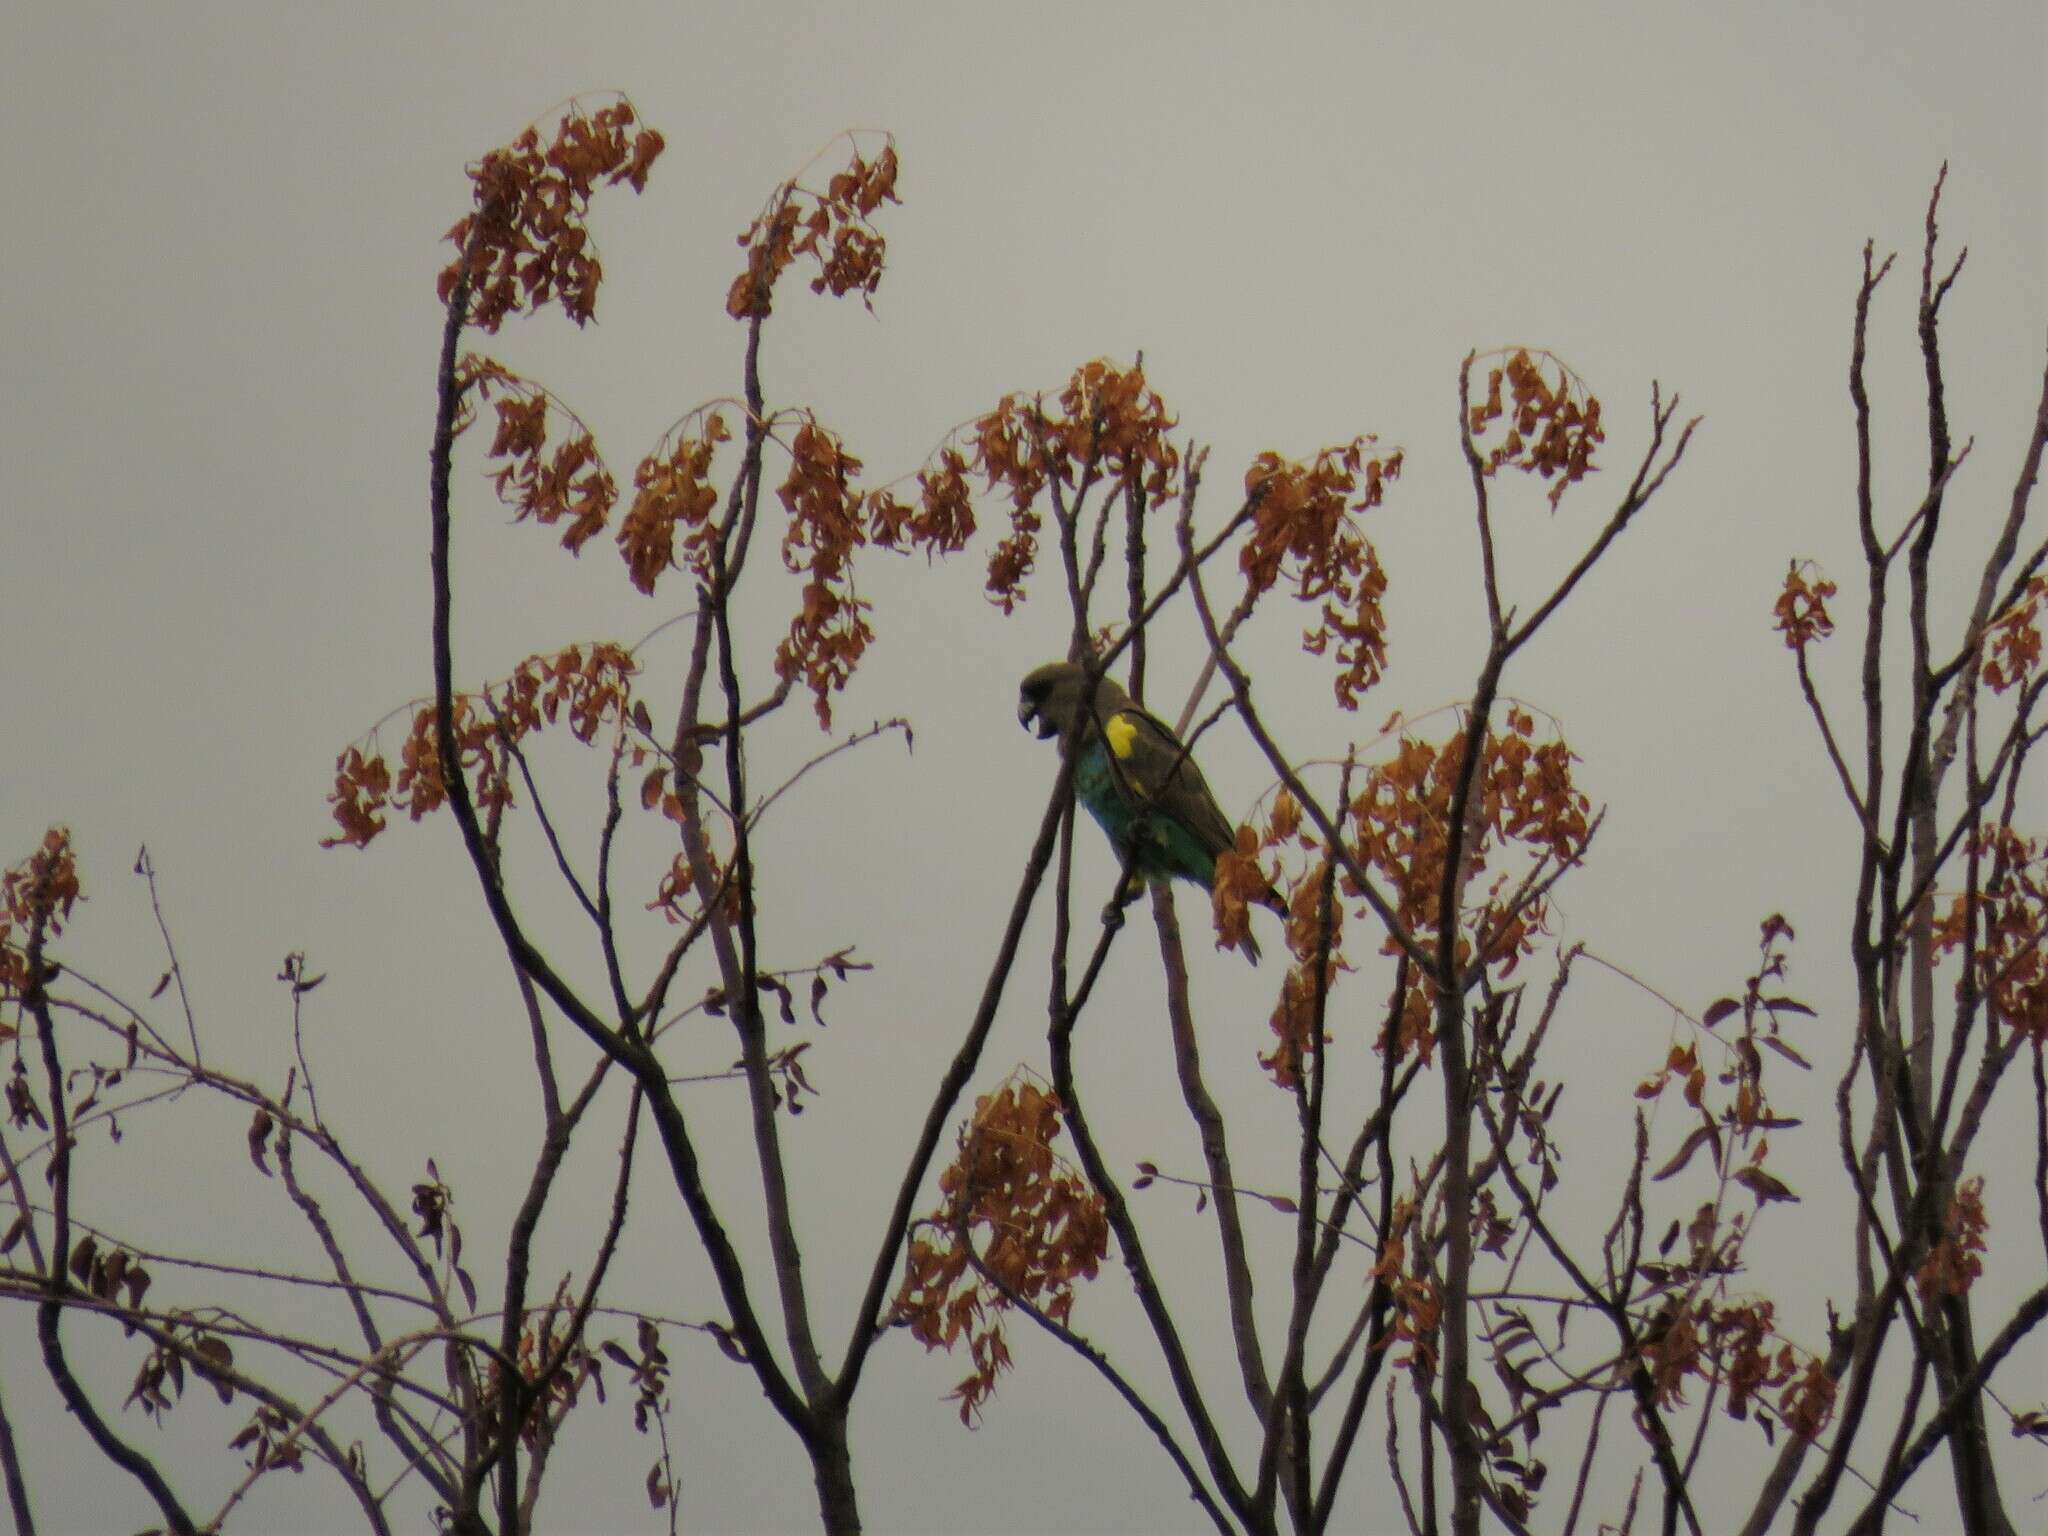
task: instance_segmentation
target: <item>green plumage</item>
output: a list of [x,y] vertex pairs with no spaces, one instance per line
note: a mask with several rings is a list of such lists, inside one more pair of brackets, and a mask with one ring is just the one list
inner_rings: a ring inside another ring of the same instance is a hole
[[[1170,728],[1135,704],[1121,687],[1107,677],[1099,679],[1075,740],[1075,793],[1122,857],[1134,858],[1134,873],[1154,880],[1186,879],[1208,890],[1213,887],[1218,856],[1235,845],[1235,830],[1218,806],[1197,765]],[[1083,710],[1087,679],[1081,666],[1060,661],[1036,668],[1020,684],[1019,721],[1042,738],[1064,737]],[[1267,892],[1267,904],[1285,912],[1276,895]],[[1256,961],[1258,949],[1247,941],[1248,952]]]

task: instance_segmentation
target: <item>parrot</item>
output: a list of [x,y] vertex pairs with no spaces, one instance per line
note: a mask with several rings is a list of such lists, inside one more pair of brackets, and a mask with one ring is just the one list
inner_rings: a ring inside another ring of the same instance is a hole
[[[1076,734],[1075,794],[1105,833],[1120,857],[1132,857],[1135,842],[1134,877],[1163,881],[1178,877],[1212,889],[1219,855],[1235,846],[1235,834],[1189,753],[1170,728],[1134,703],[1122,687],[1105,675],[1095,685],[1091,715]],[[1062,737],[1073,724],[1087,687],[1087,674],[1079,664],[1059,660],[1034,669],[1020,682],[1019,723],[1042,739]],[[1287,904],[1269,886],[1259,900],[1284,918]],[[1256,965],[1260,949],[1247,933],[1243,951]]]

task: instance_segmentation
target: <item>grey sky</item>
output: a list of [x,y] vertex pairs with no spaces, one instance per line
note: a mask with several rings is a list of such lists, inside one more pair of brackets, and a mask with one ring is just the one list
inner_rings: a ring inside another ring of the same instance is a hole
[[[450,823],[397,829],[366,854],[318,849],[335,752],[427,688],[426,471],[442,233],[467,205],[462,165],[571,93],[623,87],[670,144],[645,197],[609,194],[594,215],[608,280],[587,334],[550,317],[473,344],[554,388],[591,422],[620,479],[668,422],[738,384],[739,328],[722,313],[740,231],[773,185],[846,126],[893,130],[904,165],[877,314],[788,293],[768,333],[769,399],[813,405],[880,481],[915,468],[946,431],[1013,389],[1056,388],[1083,359],[1133,354],[1211,457],[1212,518],[1257,450],[1302,454],[1365,430],[1409,449],[1409,470],[1372,526],[1391,579],[1393,674],[1354,720],[1328,708],[1327,665],[1298,657],[1291,616],[1270,613],[1247,646],[1290,748],[1309,757],[1465,693],[1482,652],[1454,378],[1469,347],[1552,346],[1604,399],[1610,467],[1551,517],[1534,494],[1511,506],[1509,589],[1533,594],[1575,554],[1642,445],[1653,376],[1708,419],[1685,467],[1509,685],[1560,719],[1609,818],[1590,866],[1561,893],[1561,927],[1694,1007],[1739,983],[1770,910],[1799,927],[1793,980],[1842,1040],[1852,833],[1768,614],[1788,557],[1815,556],[1854,593],[1846,347],[1861,241],[1903,252],[1873,317],[1882,512],[1903,518],[1925,464],[1909,304],[1928,186],[1947,158],[1944,234],[1971,257],[1947,313],[1952,418],[1978,445],[1951,498],[1953,522],[1982,530],[2010,493],[2048,319],[2048,19],[2015,4],[1479,7],[16,6],[0,51],[0,183],[11,207],[0,275],[0,640],[6,648],[0,862],[23,856],[53,821],[75,829],[90,897],[71,939],[79,963],[140,994],[162,969],[132,859],[150,845],[211,1053],[280,1081],[288,1056],[277,959],[303,948],[330,977],[309,1014],[324,1100],[399,1189],[434,1155],[474,1236],[496,1251],[536,1120],[523,1025]],[[981,979],[1054,758],[1015,729],[1013,679],[1064,644],[1050,605],[1002,621],[978,596],[981,545],[946,569],[868,561],[880,643],[837,712],[843,726],[908,713],[917,751],[878,742],[791,796],[761,855],[779,964],[853,944],[882,968],[836,993],[810,1063],[823,1096],[790,1135],[825,1336],[841,1339],[889,1190]],[[873,1530],[1189,1529],[1171,1467],[1090,1377],[1018,1333],[1019,1365],[974,1436],[939,1398],[966,1366],[885,1340],[855,1412],[857,1470]],[[577,638],[637,639],[688,603],[678,579],[651,603],[629,590],[606,540],[572,564],[542,531],[504,527],[470,442],[458,469],[458,673],[473,683]],[[680,1340],[676,1390],[689,1530],[806,1528],[815,1520],[807,1467],[742,1372]],[[228,1124],[177,1111],[130,1133],[161,1149],[133,1219],[163,1241],[292,1257],[302,1240]],[[1081,1051],[1084,1080],[1129,1110],[1111,1155],[1193,1167],[1144,940],[1121,953]],[[27,1312],[0,1315],[0,1371],[51,1530],[132,1528],[146,1512],[39,1396]],[[1284,1179],[1292,1110],[1257,1073],[1272,980],[1196,945],[1204,1043],[1253,1170]],[[1670,1019],[1638,992],[1589,976],[1563,1039],[1592,1181],[1626,1146],[1593,1112],[1660,1059]],[[648,1177],[616,1294],[678,1316],[710,1316],[716,1298],[674,1197]],[[1786,1324],[1821,1339],[1819,1297],[1800,1278],[1848,1251],[1831,1150],[1815,1141],[1817,1199],[1758,1239],[1757,1285],[1802,1297]],[[553,1495],[560,1529],[646,1521],[639,1480],[653,1452],[612,1413]],[[1212,1274],[1214,1231],[1158,1191],[1141,1204],[1170,1273]],[[1040,968],[1016,987],[978,1086],[1043,1053]],[[1162,1377],[1114,1270],[1078,1314],[1151,1384]],[[737,1097],[701,1107],[725,1203],[748,1239]],[[1218,732],[1203,765],[1233,815],[1268,786],[1250,743]],[[1986,1141],[1993,1211],[2024,1212],[2016,1121]],[[1185,625],[1161,630],[1153,696],[1178,704],[1199,656]],[[816,748],[806,709],[762,737],[763,776]],[[559,1215],[543,1274],[578,1264],[587,1233]],[[216,1414],[171,1443],[213,1456],[232,1420]],[[599,1136],[573,1174],[598,1202],[610,1171]],[[1237,1403],[1221,1339],[1202,1351],[1219,1403]],[[1380,1530],[1378,1469],[1357,1479],[1359,1528]],[[285,1528],[276,1493],[253,1502],[247,1529]],[[1992,1269],[1987,1315],[2028,1280]],[[2006,1491],[2019,1509],[2042,1488],[2038,1460]],[[100,1385],[119,1396],[134,1362],[116,1353]],[[757,682],[782,618],[759,618]],[[1106,883],[1108,857],[1088,842],[1083,881]],[[1181,1292],[1199,1321],[1213,1286]]]

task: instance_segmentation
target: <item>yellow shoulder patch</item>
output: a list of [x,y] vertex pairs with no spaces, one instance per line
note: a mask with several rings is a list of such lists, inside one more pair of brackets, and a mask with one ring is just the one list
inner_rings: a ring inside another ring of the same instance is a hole
[[1126,716],[1120,714],[1111,718],[1105,723],[1104,734],[1112,752],[1120,759],[1127,759],[1131,754],[1138,727],[1136,722]]

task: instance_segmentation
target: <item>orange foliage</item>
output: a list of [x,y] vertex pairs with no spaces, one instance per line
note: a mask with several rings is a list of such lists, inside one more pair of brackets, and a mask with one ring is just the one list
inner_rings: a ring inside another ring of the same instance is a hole
[[[647,910],[660,912],[670,925],[680,926],[694,920],[688,904],[696,898],[696,888],[688,857],[679,851],[673,856],[669,870],[664,873],[654,898],[645,905]],[[710,880],[719,894],[716,899],[727,921],[738,922],[740,908],[738,887],[728,879],[728,872],[716,849],[707,845],[706,852]],[[681,821],[682,803],[675,794],[656,796],[664,814],[672,821]]]
[[1043,396],[1010,395],[968,428],[973,445],[973,467],[991,493],[1004,489],[1011,500],[1011,530],[991,555],[985,590],[1006,615],[1024,598],[1023,585],[1034,566],[1041,517],[1036,504],[1050,484],[1057,504],[1066,494],[1101,482],[1157,502],[1177,493],[1182,467],[1181,452],[1168,435],[1176,423],[1157,394],[1148,387],[1142,367],[1123,368],[1099,358],[1076,369],[1058,398],[1058,412],[1048,414]]
[[[453,702],[458,758],[480,808],[502,808],[513,804],[513,792],[500,752],[556,721],[566,711],[572,736],[589,745],[605,720],[624,721],[631,706],[631,678],[639,668],[628,652],[615,644],[599,643],[587,647],[571,646],[553,656],[531,656],[505,680],[476,695],[457,695]],[[353,745],[341,752],[329,804],[340,833],[322,840],[322,846],[365,846],[384,829],[386,808],[403,809],[415,823],[445,802],[432,704],[416,709],[395,777],[382,753]]]
[[1683,1084],[1685,1101],[1693,1108],[1703,1108],[1703,1096],[1707,1080],[1704,1069],[1700,1065],[1696,1046],[1679,1046],[1674,1044],[1669,1048],[1666,1061],[1662,1069],[1638,1085],[1634,1095],[1639,1099],[1656,1099],[1667,1084],[1674,1081]]
[[1415,1224],[1416,1208],[1412,1200],[1405,1197],[1396,1200],[1388,1230],[1381,1243],[1373,1277],[1387,1283],[1393,1304],[1389,1329],[1380,1347],[1387,1347],[1398,1340],[1411,1346],[1409,1352],[1395,1363],[1413,1371],[1418,1365],[1425,1374],[1435,1373],[1438,1329],[1441,1321],[1442,1301],[1437,1285],[1424,1274],[1409,1272],[1406,1246]]
[[918,471],[919,501],[914,510],[886,487],[869,493],[865,504],[872,539],[880,547],[900,551],[911,547],[924,546],[928,557],[962,550],[977,528],[966,480],[967,463],[957,449],[948,445],[939,452],[934,463]]
[[1837,593],[1837,585],[1819,575],[1810,562],[1793,561],[1790,566],[1782,592],[1774,604],[1775,628],[1785,636],[1788,648],[1801,650],[1814,641],[1829,638],[1834,627],[1825,602]]
[[894,192],[898,166],[893,142],[889,140],[872,163],[863,158],[856,143],[847,167],[835,175],[822,195],[789,180],[772,195],[766,208],[737,239],[747,252],[747,265],[729,288],[726,310],[735,319],[764,319],[771,313],[773,289],[781,274],[800,257],[812,257],[820,271],[810,284],[813,293],[829,292],[836,297],[858,290],[869,308],[885,265],[886,243],[870,220],[884,202],[899,202]]
[[702,585],[711,582],[716,527],[710,519],[720,497],[708,478],[716,445],[730,438],[722,416],[714,411],[705,416],[698,435],[673,429],[635,470],[635,497],[615,536],[635,588],[652,596],[660,575],[676,563],[675,537],[678,526],[684,528],[684,563]]
[[790,517],[781,548],[786,569],[806,575],[800,610],[776,651],[775,668],[780,679],[801,679],[812,692],[821,728],[831,724],[830,693],[844,687],[874,634],[864,615],[869,605],[854,591],[851,562],[853,551],[866,541],[862,499],[853,492],[850,481],[862,470],[861,461],[845,451],[838,437],[805,412],[790,447],[791,464],[777,495]]
[[1973,856],[1989,865],[1973,905],[1968,895],[1958,895],[1937,918],[1935,934],[1938,951],[1954,951],[1972,939],[1972,918],[1978,924],[1971,951],[1976,971],[1975,981],[1998,1021],[2036,1041],[2048,1041],[2048,850],[2004,825],[1994,825],[1972,835],[1967,844]]
[[1733,1420],[1745,1420],[1753,1401],[1764,1389],[1783,1383],[1774,1371],[1768,1349],[1773,1327],[1774,1303],[1764,1301],[1745,1307],[1727,1309],[1714,1320],[1714,1334],[1726,1354],[1725,1379],[1727,1390],[1725,1410]]
[[[1258,1058],[1277,1086],[1292,1089],[1299,1079],[1308,1050],[1314,1044],[1317,986],[1314,956],[1299,958],[1284,977],[1268,1023],[1279,1044]],[[1322,976],[1325,1002],[1341,971],[1348,968],[1334,950]]]
[[1702,1345],[1698,1317],[1688,1303],[1682,1301],[1670,1306],[1656,1317],[1644,1332],[1640,1347],[1644,1362],[1649,1371],[1660,1406],[1670,1407],[1684,1402],[1683,1385],[1688,1376],[1702,1373]]
[[[1426,946],[1434,939],[1449,839],[1448,819],[1465,745],[1462,731],[1438,745],[1404,735],[1389,760],[1369,767],[1348,809],[1354,856],[1380,878],[1404,927]],[[1322,844],[1291,796],[1278,795],[1263,830],[1240,829],[1238,847],[1220,858],[1213,896],[1220,945],[1234,942],[1247,924],[1247,905],[1269,889],[1287,890],[1286,940],[1297,963],[1283,983],[1269,1022],[1280,1044],[1263,1062],[1281,1085],[1289,1085],[1310,1039],[1316,989],[1315,960],[1321,941]],[[1472,820],[1464,851],[1467,882],[1511,849],[1559,867],[1577,862],[1589,835],[1589,803],[1572,778],[1573,755],[1562,739],[1537,740],[1534,717],[1518,707],[1509,707],[1501,730],[1487,732],[1471,797]],[[1548,914],[1543,900],[1522,901],[1522,871],[1502,870],[1462,912],[1455,953],[1459,965],[1469,964],[1475,936],[1484,936],[1486,961],[1507,977],[1532,950]],[[1433,1048],[1434,987],[1419,974],[1411,982],[1389,1049],[1427,1053]],[[1332,902],[1328,989],[1349,966],[1342,953],[1343,905]],[[1292,843],[1308,854],[1302,873],[1288,880],[1271,857]],[[1340,898],[1358,901],[1362,893],[1341,869],[1335,885]]]
[[[8,869],[0,879],[0,996],[18,996],[28,989],[29,979],[26,935],[41,926],[48,937],[60,935],[82,893],[68,828],[49,828],[36,852]],[[0,1035],[1,1040],[13,1034],[10,1028]],[[16,929],[24,932],[24,938],[15,938]]]
[[1271,892],[1283,889],[1283,875],[1277,861],[1266,861],[1294,844],[1307,855],[1304,869],[1284,883],[1285,926],[1282,932],[1294,961],[1282,984],[1268,1023],[1279,1043],[1259,1059],[1279,1087],[1293,1087],[1313,1038],[1317,983],[1317,958],[1328,941],[1321,986],[1325,999],[1349,966],[1342,951],[1345,911],[1335,889],[1326,914],[1321,899],[1328,868],[1319,836],[1305,824],[1299,804],[1284,788],[1275,796],[1263,829],[1239,828],[1237,850],[1219,857],[1214,894],[1219,948],[1234,944],[1249,927],[1248,903],[1266,901]]
[[25,860],[9,868],[0,879],[0,922],[28,929],[41,921],[53,937],[61,932],[82,892],[68,829],[55,826],[47,831],[38,850]]
[[[1813,1441],[1831,1418],[1838,1384],[1827,1372],[1823,1361],[1816,1357],[1808,1360],[1804,1368],[1789,1379],[1779,1398],[1779,1413],[1788,1429],[1803,1440]],[[1781,1359],[1789,1368],[1792,1352],[1787,1348],[1781,1351]]]
[[[1061,1128],[1059,1099],[1028,1080],[1013,1079],[994,1094],[977,1099],[974,1117],[961,1134],[955,1159],[940,1177],[944,1204],[920,1225],[925,1234],[912,1239],[894,1310],[926,1348],[948,1349],[965,1337],[974,1370],[948,1395],[959,1400],[961,1423],[972,1425],[1010,1361],[1001,1316],[1017,1297],[1034,1304],[1059,1323],[1070,1319],[1076,1282],[1093,1279],[1107,1253],[1109,1234],[1103,1202],[1078,1173],[1052,1152]],[[978,1251],[989,1279],[971,1266],[968,1248],[979,1232],[984,1239]]]
[[1984,1182],[1981,1176],[1959,1181],[1944,1213],[1942,1234],[1914,1275],[1923,1300],[1967,1294],[1976,1279],[1981,1276],[1989,1221],[1982,1200]]
[[1763,1400],[1767,1392],[1777,1391],[1777,1415],[1792,1433],[1809,1442],[1818,1435],[1831,1416],[1837,1385],[1828,1375],[1823,1361],[1783,1342],[1771,1349],[1775,1337],[1774,1304],[1765,1300],[1707,1310],[1704,1322],[1712,1342],[1712,1352],[1727,1390],[1724,1411],[1738,1423],[1754,1416],[1767,1431],[1772,1420]]
[[[500,500],[513,510],[515,522],[529,518],[546,527],[567,519],[562,545],[573,555],[603,528],[616,496],[616,485],[602,461],[588,427],[542,387],[516,375],[494,361],[472,354],[463,359],[457,371],[457,384],[465,400],[465,413],[455,425],[459,433],[474,419],[466,406],[471,389],[480,400],[489,400],[494,390],[503,396],[496,401],[497,428],[486,458],[501,463],[492,480]],[[547,456],[549,411],[568,418],[574,430]]]
[[1341,708],[1356,709],[1360,695],[1378,681],[1386,664],[1385,621],[1380,606],[1387,582],[1373,546],[1357,530],[1351,516],[1381,504],[1387,483],[1399,477],[1403,453],[1369,454],[1377,439],[1363,435],[1344,445],[1324,449],[1306,466],[1269,451],[1259,455],[1245,474],[1245,491],[1255,510],[1251,532],[1240,554],[1240,565],[1254,593],[1268,591],[1284,574],[1294,582],[1297,601],[1321,604],[1322,627],[1304,633],[1303,646],[1310,654],[1323,655],[1335,635],[1340,672],[1334,687]]
[[468,324],[494,333],[508,315],[536,310],[555,300],[579,327],[592,317],[602,271],[583,218],[600,179],[607,185],[630,184],[636,192],[644,190],[649,170],[666,145],[661,135],[650,128],[628,135],[636,117],[631,102],[621,99],[588,115],[573,103],[544,149],[537,128],[530,126],[510,145],[490,152],[469,168],[475,206],[446,236],[462,253],[440,273],[437,292],[444,304],[451,298],[467,261],[471,279]]
[[[1383,878],[1403,925],[1420,939],[1437,932],[1441,919],[1438,906],[1450,841],[1449,817],[1465,749],[1462,731],[1437,745],[1404,735],[1391,759],[1368,770],[1365,787],[1349,806],[1359,857]],[[1571,771],[1573,755],[1563,740],[1536,741],[1534,720],[1525,710],[1509,707],[1504,730],[1487,731],[1472,794],[1474,828],[1462,846],[1468,880],[1510,843],[1564,866],[1577,861],[1588,837],[1590,801],[1575,786]],[[1533,902],[1511,919],[1513,897],[1502,874],[1477,910],[1478,930],[1488,936],[1486,959],[1508,971],[1529,951],[1546,913],[1542,902]]]
[[1993,620],[1988,629],[1984,646],[1988,656],[1983,667],[1983,679],[1994,693],[2003,693],[2017,684],[2026,684],[2041,662],[2042,644],[2039,622],[2043,602],[2048,599],[2048,576],[2036,575],[2028,580],[2018,601]]
[[1260,846],[1259,836],[1249,827],[1238,828],[1235,847],[1221,852],[1216,861],[1211,894],[1217,948],[1239,948],[1250,933],[1249,905],[1267,903],[1274,886],[1259,862]]
[[[1507,420],[1506,435],[1483,456],[1481,472],[1492,477],[1503,465],[1547,479],[1558,478],[1548,497],[1554,511],[1566,489],[1592,471],[1594,449],[1604,440],[1600,403],[1559,359],[1546,352],[1533,355],[1526,349],[1518,349],[1489,374],[1487,399],[1471,407],[1468,426],[1475,443],[1494,421]],[[1557,383],[1546,380],[1538,356],[1557,366]]]

